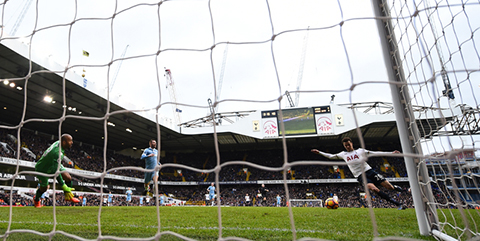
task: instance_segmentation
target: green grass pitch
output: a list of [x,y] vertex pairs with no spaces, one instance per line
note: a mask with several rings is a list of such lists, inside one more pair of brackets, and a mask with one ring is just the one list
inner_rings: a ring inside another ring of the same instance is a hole
[[[113,236],[125,239],[140,238],[154,238],[157,233],[162,234],[159,240],[183,240],[172,235],[168,231],[176,233],[195,240],[217,240],[219,236],[218,213],[218,207],[159,207],[160,226],[157,221],[157,207],[102,207],[100,220],[102,236]],[[331,210],[324,208],[292,208],[297,239],[308,237],[333,240],[374,240],[373,228],[368,209],[352,208],[340,208],[336,210]],[[293,235],[287,207],[221,207],[222,237],[238,237],[253,240],[293,240]],[[56,207],[56,231],[62,231],[86,239],[96,239],[99,235],[98,215],[100,207]],[[380,237],[394,236],[425,240],[436,240],[432,237],[420,236],[414,210],[374,209],[378,230]],[[12,209],[13,215],[10,231],[33,230],[45,234],[50,233],[54,227],[53,207],[45,207],[38,209],[31,207],[16,207]],[[30,233],[16,233],[10,233],[6,240],[48,240],[48,237]],[[2,207],[0,211],[0,236],[3,240],[8,227],[10,207]],[[71,240],[75,238],[56,233],[51,240]]]

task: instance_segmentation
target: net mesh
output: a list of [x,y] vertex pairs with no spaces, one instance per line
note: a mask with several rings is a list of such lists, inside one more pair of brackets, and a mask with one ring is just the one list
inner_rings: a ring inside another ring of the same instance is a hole
[[[100,194],[104,193],[104,179],[108,172],[127,170],[145,172],[144,168],[132,166],[108,168],[107,150],[110,139],[107,128],[109,117],[134,112],[157,121],[157,140],[161,137],[159,124],[175,128],[181,111],[184,119],[210,113],[206,99],[211,98],[213,107],[221,110],[254,109],[281,109],[287,104],[285,90],[302,97],[294,99],[302,105],[317,105],[319,99],[343,101],[354,110],[368,111],[369,107],[356,108],[355,103],[390,99],[390,86],[399,84],[387,79],[381,54],[385,51],[379,44],[376,21],[387,22],[391,35],[383,36],[396,45],[390,54],[397,64],[393,67],[405,82],[399,92],[409,94],[407,106],[413,110],[409,123],[414,145],[424,151],[410,155],[418,160],[418,170],[425,164],[432,179],[419,184],[432,187],[434,196],[429,205],[436,207],[439,222],[432,227],[462,240],[478,235],[477,214],[462,210],[478,207],[478,164],[479,104],[477,99],[480,85],[478,73],[480,62],[478,51],[480,20],[480,5],[478,1],[373,1],[373,5],[382,5],[392,16],[374,16],[370,1],[341,1],[333,2],[304,1],[294,4],[281,1],[165,1],[134,4],[126,1],[92,2],[28,1],[6,1],[2,3],[0,43],[10,45],[22,42],[27,46],[28,63],[16,74],[3,73],[2,80],[23,85],[25,98],[32,93],[26,91],[34,76],[56,74],[63,77],[63,95],[58,101],[64,108],[63,115],[48,120],[24,117],[29,110],[22,106],[23,114],[16,126],[0,125],[1,129],[17,131],[17,157],[20,161],[21,128],[29,122],[49,122],[58,124],[58,136],[62,135],[62,123],[69,120],[102,121],[104,125],[103,172],[99,179],[86,175],[79,176],[100,183]],[[282,137],[283,166],[271,167],[243,161],[221,162],[217,127],[213,125],[216,166],[209,170],[171,163],[165,164],[161,168],[178,168],[194,172],[214,174],[218,193],[221,171],[230,166],[239,165],[269,172],[281,172],[286,201],[292,198],[286,180],[291,167],[313,164],[303,161],[293,163],[288,160],[287,138]],[[76,83],[104,96],[108,100],[101,116],[70,114],[66,84],[72,75],[86,75]],[[79,240],[87,239],[56,229],[57,215],[54,204],[52,232],[44,233],[28,229],[20,231],[50,237],[59,234]],[[178,233],[161,230],[159,200],[155,199],[158,231],[153,240],[167,233],[185,240],[191,239]],[[32,59],[46,57],[55,63],[49,69],[39,70],[32,68]],[[98,239],[124,239],[102,235],[102,204],[98,211]],[[362,148],[365,128],[358,127],[357,119],[352,119],[358,131],[350,137],[359,138]],[[297,239],[293,210],[288,207],[292,239]],[[7,230],[0,238],[20,230],[10,230],[14,212],[10,207]],[[218,238],[222,240],[222,209],[218,206]],[[370,217],[374,225],[373,236],[378,237],[376,220],[372,210]],[[127,110],[113,111],[110,101],[123,106]],[[19,161],[15,174],[41,174],[32,172],[19,171]],[[455,217],[451,209],[461,209],[461,217]],[[143,102],[131,103],[140,96],[148,96]],[[168,79],[163,79],[167,68],[173,70]],[[332,165],[332,162],[316,161],[315,165]],[[16,176],[0,180],[12,180],[12,189]],[[138,79],[146,80],[140,84],[134,84]]]
[[[472,14],[479,10],[477,2],[420,1],[404,5],[389,1],[391,16],[397,16],[396,21],[392,21],[391,28],[398,40],[398,60],[401,64],[410,95],[409,104],[415,109],[416,115],[411,117],[410,126],[417,126],[418,130],[414,132],[412,127],[412,135],[417,134],[423,138],[415,138],[414,145],[421,147],[417,161],[419,167],[425,164],[431,180],[420,182],[423,187],[432,187],[434,198],[430,200],[430,205],[437,207],[438,215],[438,223],[431,226],[445,233],[454,233],[455,239],[465,239],[478,235],[476,213],[464,212],[464,209],[475,208],[478,204],[477,180],[474,176],[478,158],[478,125],[479,111],[478,94],[474,93],[479,88],[477,72],[479,62],[478,47],[478,26]],[[412,122],[423,117],[433,117],[433,121],[428,122],[420,121]],[[451,208],[461,210],[461,218],[452,214]],[[424,193],[423,198],[429,196]]]

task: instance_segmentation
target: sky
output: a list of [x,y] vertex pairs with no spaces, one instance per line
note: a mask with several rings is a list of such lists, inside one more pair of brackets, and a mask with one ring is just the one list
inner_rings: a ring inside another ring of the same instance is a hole
[[[67,1],[55,0],[45,1],[14,0],[1,4],[1,24],[5,33],[11,35],[16,21],[21,20],[14,36],[29,44],[32,50],[39,52],[63,66],[70,66],[78,74],[84,73],[89,84],[110,93],[110,99],[127,108],[148,109],[161,105],[159,112],[162,117],[173,118],[175,108],[182,110],[180,123],[209,115],[208,98],[215,100],[215,87],[219,96],[218,112],[227,112],[253,110],[273,110],[287,107],[287,100],[277,101],[286,91],[308,91],[299,94],[298,107],[328,105],[333,94],[337,104],[378,101],[392,102],[377,28],[373,16],[371,1],[365,0],[320,1],[312,0],[285,1],[231,0],[176,0],[160,2],[144,1],[140,4],[132,1]],[[478,107],[480,84],[477,72],[467,72],[479,68],[478,45],[480,41],[477,30],[480,26],[480,9],[478,3],[466,0],[467,8],[455,7],[460,1],[449,1],[453,8],[440,7],[437,11],[424,10],[436,5],[434,1],[407,1],[407,5],[392,5],[391,11],[401,16],[413,15],[415,4],[422,11],[412,24],[408,18],[399,18],[396,35],[403,40],[399,46],[406,61],[404,67],[407,77],[411,81],[410,92],[415,105],[449,107],[451,103],[447,98],[438,98],[443,86],[439,71],[439,57],[433,43],[437,42],[441,49],[450,78],[455,87],[456,102]],[[170,69],[175,85],[175,98],[180,106],[167,104],[172,101],[164,74],[164,68]],[[424,82],[436,73],[438,78],[431,85]],[[432,13],[433,28],[424,16]],[[20,14],[29,1],[30,5],[22,19]],[[220,90],[218,84],[223,67],[224,73]],[[83,56],[82,50],[89,51],[89,57]],[[431,58],[425,58],[423,52],[428,52]],[[126,60],[118,61],[124,52]],[[422,52],[419,38],[426,49]],[[296,101],[296,93],[291,93],[292,99]],[[423,33],[416,33],[413,25]],[[442,36],[439,29],[443,29],[446,34]]]
[[[30,43],[34,50],[42,51],[63,66],[89,65],[75,68],[76,72],[86,71],[86,78],[98,86],[107,87],[107,77],[112,83],[120,61],[113,63],[109,71],[107,64],[113,59],[120,58],[128,44],[125,57],[133,59],[123,60],[110,95],[120,97],[122,103],[131,103],[140,108],[153,108],[159,104],[171,101],[163,74],[164,68],[170,69],[175,83],[176,99],[179,103],[205,107],[200,109],[182,106],[182,122],[205,116],[209,112],[207,98],[214,99],[214,80],[218,84],[226,46],[229,41],[225,64],[220,100],[231,99],[272,101],[266,104],[231,101],[218,105],[219,112],[262,109],[279,109],[279,104],[276,100],[286,91],[296,91],[304,44],[306,48],[300,90],[348,90],[352,82],[373,81],[385,81],[378,41],[375,25],[372,20],[349,21],[340,28],[338,24],[343,19],[373,16],[369,1],[342,1],[340,6],[335,0],[327,3],[301,0],[293,4],[289,1],[271,1],[267,7],[266,1],[210,1],[211,17],[208,1],[168,1],[158,5],[142,5],[123,11],[131,6],[129,1],[107,1],[82,1],[78,2],[52,1],[38,3],[38,15],[35,19],[36,1],[32,3],[14,36],[28,36],[36,26],[37,31]],[[3,19],[6,33],[10,32],[8,27],[15,23],[26,1],[13,1],[6,4]],[[311,94],[301,93],[299,99],[299,106],[327,105],[333,92]],[[354,101],[390,101],[384,90],[373,96],[363,94],[369,88],[361,86],[353,93]],[[348,103],[349,92],[335,93],[338,103]],[[344,46],[347,50],[352,64],[350,73]],[[171,108],[166,105],[165,115],[171,115]],[[89,58],[82,56],[82,49],[90,53]],[[309,27],[323,29],[306,31]],[[389,86],[377,87],[388,91]],[[113,12],[118,13],[112,21]],[[163,50],[156,59],[158,50]],[[62,26],[45,28],[57,24]],[[271,41],[273,34],[279,35]],[[280,107],[287,107],[285,101]]]

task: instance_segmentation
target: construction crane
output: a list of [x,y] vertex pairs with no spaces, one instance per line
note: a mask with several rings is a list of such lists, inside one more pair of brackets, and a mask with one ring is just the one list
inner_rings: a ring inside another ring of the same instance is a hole
[[298,107],[299,105],[299,99],[300,93],[298,92],[300,89],[303,78],[303,74],[305,59],[308,41],[309,33],[309,28],[308,26],[306,34],[304,38],[301,55],[300,60],[299,69],[297,77],[297,81],[295,97],[295,106]]
[[[442,94],[452,100],[455,98],[452,89],[450,81],[445,67],[443,53],[440,45],[438,41],[435,45],[438,55],[441,67],[441,75],[444,85],[445,89],[442,92]],[[427,0],[424,3],[426,8],[425,8],[427,12],[427,15],[431,24],[432,32],[436,41],[438,40],[438,36],[434,20],[429,18],[432,16],[430,7]]]
[[170,69],[165,68],[165,72],[164,76],[166,77],[166,87],[169,91],[170,98],[173,103],[172,102],[172,107],[174,118],[175,124],[177,125],[181,124],[181,119],[180,114],[182,110],[178,108],[177,100],[176,96],[175,83]]
[[289,103],[289,107],[295,107],[295,105],[288,90],[284,92],[286,93],[285,94]]
[[120,70],[121,66],[123,62],[123,59],[126,53],[129,46],[128,44],[125,49],[124,50],[124,51],[121,56],[116,70],[115,73],[114,78],[113,76],[112,82],[110,86],[110,92],[111,92],[113,88],[117,77]]
[[22,22],[32,2],[32,0],[27,0],[25,4],[24,4],[21,12],[13,26],[10,33],[10,36],[14,36],[16,33],[18,29],[18,28]]
[[[228,49],[228,42],[227,44],[224,51],[222,64],[220,73],[218,83],[217,95],[215,99],[217,103],[218,100],[219,101],[220,96],[222,88],[223,81],[225,70],[227,57]],[[215,110],[215,112],[218,112],[218,105],[216,105]]]
[[221,123],[221,119],[218,119],[218,122],[217,122],[215,114],[215,110],[214,110],[212,101],[209,97],[207,101],[208,102],[210,110],[210,114],[212,118],[211,119],[212,125],[217,125]]

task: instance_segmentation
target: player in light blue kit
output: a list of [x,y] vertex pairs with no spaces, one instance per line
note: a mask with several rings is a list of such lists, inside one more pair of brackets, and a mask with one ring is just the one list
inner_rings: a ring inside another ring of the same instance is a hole
[[281,207],[281,200],[282,200],[280,196],[281,195],[277,195],[276,200],[277,198],[277,207]]
[[128,188],[126,192],[127,197],[126,198],[127,206],[129,206],[130,201],[131,203],[132,193],[131,188]]
[[208,192],[209,190],[209,197],[211,204],[212,207],[214,205],[215,189],[214,183],[211,183],[211,187],[210,185],[207,189]]
[[86,206],[86,203],[87,199],[85,195],[84,194],[82,202],[82,206]]
[[141,196],[139,202],[139,206],[143,206],[143,198],[145,197]]
[[160,206],[164,206],[164,200],[165,202],[164,197],[165,199],[164,195],[160,195]]
[[[157,156],[158,152],[156,148],[157,144],[155,140],[154,141],[153,139],[149,141],[149,148],[145,149],[141,156],[141,160],[145,160],[145,169],[154,169],[157,165]],[[144,186],[145,188],[145,195],[148,195],[153,197],[153,190],[154,189],[150,188],[150,184],[153,178],[153,183],[154,187],[156,187],[158,182],[158,171],[153,171],[151,172],[145,172]],[[158,161],[158,165],[162,165],[159,163]]]
[[108,206],[112,206],[112,200],[113,194],[112,196],[111,192],[109,192],[108,199]]

